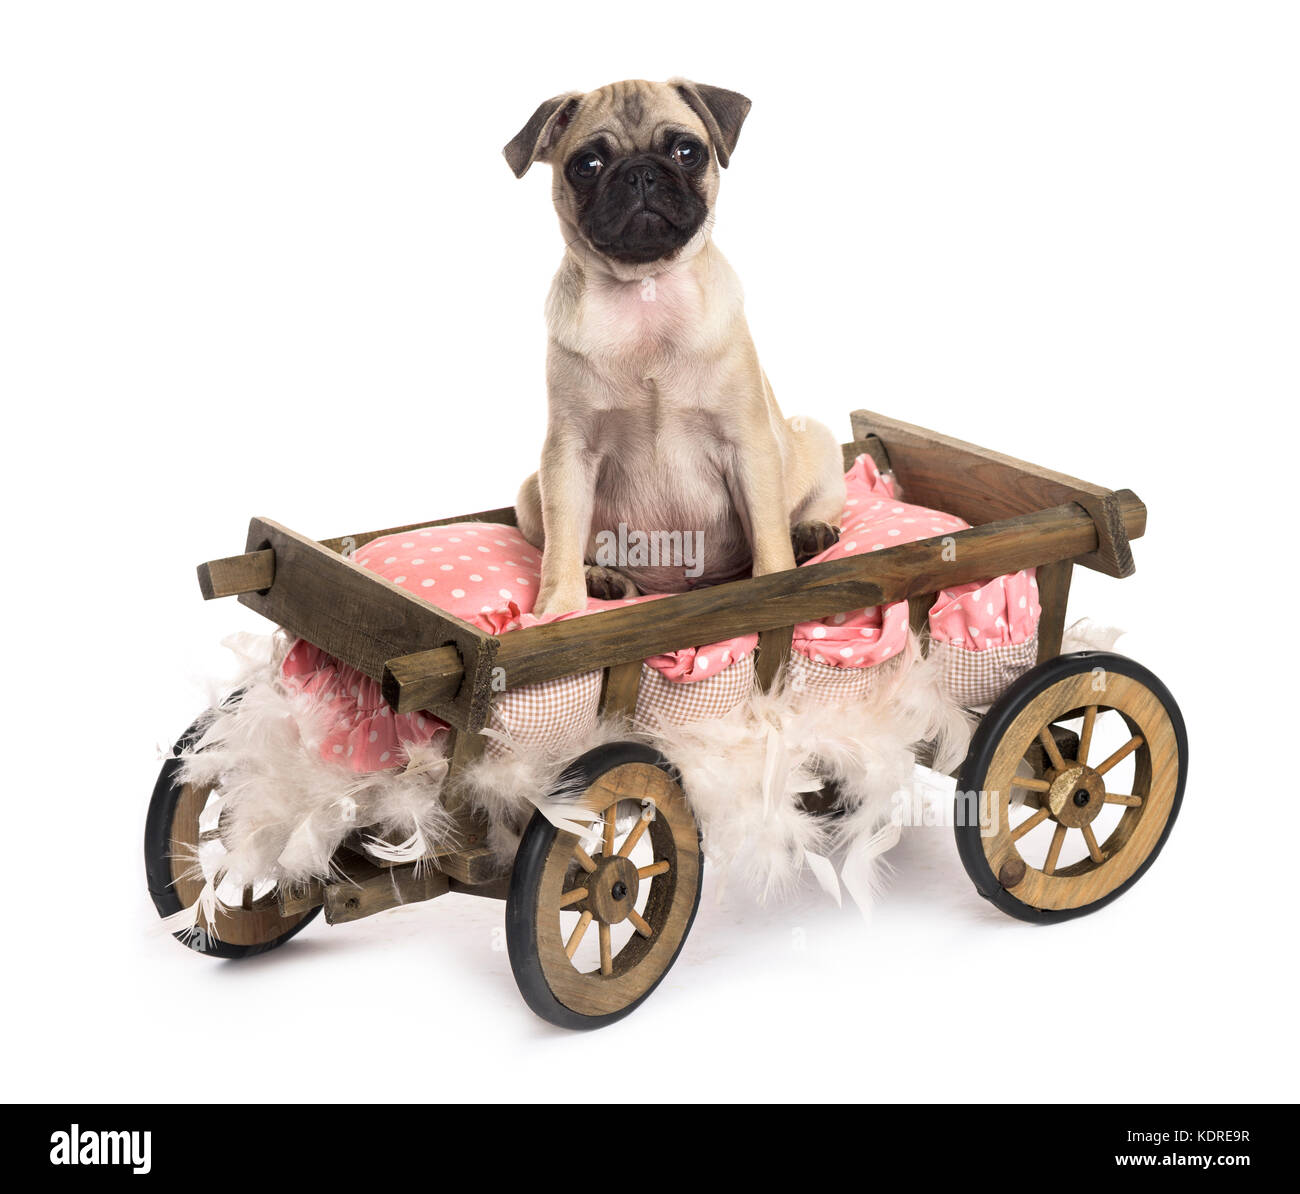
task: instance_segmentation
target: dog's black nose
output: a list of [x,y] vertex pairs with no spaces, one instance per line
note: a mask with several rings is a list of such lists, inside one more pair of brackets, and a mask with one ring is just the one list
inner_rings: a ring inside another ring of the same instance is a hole
[[648,163],[631,165],[626,172],[625,180],[639,196],[643,197],[657,186],[658,178],[658,171],[654,165]]

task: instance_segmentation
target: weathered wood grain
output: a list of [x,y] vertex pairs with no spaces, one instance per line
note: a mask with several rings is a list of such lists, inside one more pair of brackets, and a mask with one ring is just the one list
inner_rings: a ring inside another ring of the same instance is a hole
[[1073,563],[1068,560],[1039,566],[1035,574],[1041,611],[1038,628],[1038,644],[1037,663],[1059,656],[1067,615],[1068,598],[1072,577]]
[[381,869],[368,860],[344,852],[338,857],[345,875],[340,880],[323,885],[322,898],[325,919],[332,925],[357,920],[397,906],[429,900],[447,893],[450,887],[447,874],[429,867],[412,864]]
[[1004,519],[1069,502],[1079,502],[1095,520],[1099,534],[1099,545],[1078,562],[1113,576],[1129,576],[1135,569],[1116,493],[1103,487],[870,411],[858,410],[850,415],[856,440],[876,434],[884,443],[888,458],[909,502],[948,512],[976,525]]
[[502,868],[499,860],[490,848],[482,846],[464,850],[438,858],[435,863],[439,870],[462,885],[473,886],[491,881],[501,876]]
[[791,651],[793,631],[793,624],[761,631],[755,670],[756,681],[763,692],[768,692],[777,686],[782,676]]
[[634,715],[640,688],[643,664],[641,659],[637,659],[605,668],[600,706],[601,716],[622,716],[630,718]]
[[201,592],[205,601],[270,588],[275,576],[275,557],[273,551],[267,549],[211,561],[198,565],[197,572]]
[[882,473],[892,473],[892,465],[885,446],[878,436],[870,435],[841,445],[843,470],[847,473],[861,455],[866,454],[872,457],[877,466]]

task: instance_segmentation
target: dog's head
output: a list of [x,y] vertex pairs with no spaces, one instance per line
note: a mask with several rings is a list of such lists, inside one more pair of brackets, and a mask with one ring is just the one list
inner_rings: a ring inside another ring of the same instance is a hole
[[502,152],[517,177],[522,177],[535,160],[554,165],[553,199],[568,241],[579,236],[589,249],[619,266],[636,268],[676,260],[704,234],[717,194],[720,167],[727,166],[751,102],[739,93],[682,80],[659,83],[634,80],[615,83],[588,93],[569,93],[546,100]]

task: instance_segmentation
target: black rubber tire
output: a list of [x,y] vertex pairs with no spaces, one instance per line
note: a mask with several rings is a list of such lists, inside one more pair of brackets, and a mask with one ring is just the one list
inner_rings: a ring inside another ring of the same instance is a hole
[[[201,737],[203,722],[201,718],[190,726],[173,747],[171,755],[164,761],[151,797],[145,823],[144,844],[145,873],[149,893],[161,919],[183,910],[173,884],[170,853],[173,816],[182,790],[176,779],[181,766],[180,755]],[[224,942],[202,929],[172,934],[175,939],[192,950],[209,957],[231,959],[247,958],[280,947],[302,930],[321,911],[319,907],[311,910],[287,932],[267,942],[254,945],[236,945]],[[242,694],[238,691],[223,701],[223,708],[235,704]]]
[[[696,917],[703,885],[703,854],[700,858],[700,877],[682,939],[662,974],[637,999],[616,1011],[600,1015],[583,1014],[565,1005],[555,997],[542,969],[537,940],[537,909],[542,873],[559,830],[537,811],[523,833],[513,864],[506,910],[506,940],[509,959],[519,990],[529,1008],[546,1022],[569,1030],[590,1030],[606,1026],[626,1017],[648,998],[674,965]],[[585,790],[608,771],[629,763],[647,763],[664,770],[680,787],[681,777],[666,757],[645,744],[623,741],[596,747],[570,764],[557,782],[557,790]]]
[[[1144,875],[1164,846],[1178,816],[1186,783],[1188,753],[1185,723],[1177,703],[1162,682],[1146,668],[1125,656],[1109,652],[1083,651],[1055,657],[1038,665],[1016,681],[986,713],[976,730],[958,778],[955,831],[958,854],[978,893],[1010,916],[1034,924],[1052,924],[1098,911],[1126,892]],[[1123,884],[1094,902],[1072,909],[1042,909],[1022,902],[1000,884],[985,855],[979,825],[962,825],[961,793],[981,791],[1001,739],[1021,710],[1041,693],[1064,678],[1101,667],[1142,683],[1164,706],[1174,729],[1178,752],[1177,787],[1164,831],[1145,860]]]

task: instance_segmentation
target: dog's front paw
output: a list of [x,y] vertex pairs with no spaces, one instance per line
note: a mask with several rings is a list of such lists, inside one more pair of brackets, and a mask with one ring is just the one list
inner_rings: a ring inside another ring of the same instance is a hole
[[603,600],[613,600],[631,598],[639,595],[639,591],[630,579],[615,569],[596,565],[586,565],[585,570],[587,594],[593,598]]
[[810,520],[797,523],[791,530],[791,540],[797,566],[805,563],[834,545],[840,538],[840,528],[819,520]]

